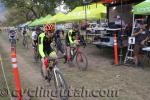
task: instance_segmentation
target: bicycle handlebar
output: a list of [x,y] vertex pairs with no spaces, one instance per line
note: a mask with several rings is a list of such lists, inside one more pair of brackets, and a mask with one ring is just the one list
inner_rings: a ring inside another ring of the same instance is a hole
[[59,57],[55,58],[57,59],[53,58],[52,58],[48,56],[49,57],[47,57],[49,61],[54,61],[59,59],[63,59],[64,57],[65,56]]

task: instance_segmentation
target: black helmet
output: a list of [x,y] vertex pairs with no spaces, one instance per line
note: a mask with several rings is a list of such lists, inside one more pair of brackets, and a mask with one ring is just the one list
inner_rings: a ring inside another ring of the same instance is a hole
[[40,27],[36,27],[35,31],[41,31],[41,28]]
[[35,31],[35,28],[30,29],[33,31]]
[[79,29],[79,25],[77,24],[73,24],[73,29]]

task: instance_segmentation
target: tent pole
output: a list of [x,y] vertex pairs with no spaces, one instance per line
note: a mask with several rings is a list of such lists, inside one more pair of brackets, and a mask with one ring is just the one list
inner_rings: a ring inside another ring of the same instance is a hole
[[132,23],[133,23],[132,27],[132,31],[131,36],[133,35],[135,26],[135,14],[133,14],[133,19]]
[[[120,48],[119,58],[120,56],[119,60],[119,64],[122,64],[123,62],[122,58],[123,56],[122,52],[123,54],[123,49],[122,51],[123,47],[123,40],[122,36],[120,36],[121,41]],[[122,24],[123,18],[122,19],[123,15],[123,13],[122,15],[123,9],[123,4],[122,0],[121,1],[121,34],[123,34],[123,29],[122,28],[123,22]]]
[[[87,14],[86,3],[85,6],[85,21],[87,24]],[[87,39],[87,33],[86,35],[86,41]]]

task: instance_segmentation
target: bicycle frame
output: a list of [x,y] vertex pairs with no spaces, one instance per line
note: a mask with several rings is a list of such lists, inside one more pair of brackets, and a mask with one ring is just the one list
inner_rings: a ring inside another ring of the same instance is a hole
[[[52,68],[52,71],[50,68],[48,69],[50,73],[51,71],[52,73],[51,77],[53,77],[53,75],[57,84],[58,87],[58,81],[56,73],[56,71],[60,71],[58,67],[57,66],[57,62],[55,61],[49,61],[49,63],[52,62],[54,64],[51,64]],[[49,66],[50,66],[50,65],[49,64]],[[50,81],[51,81],[51,80],[50,79]]]
[[[56,80],[56,84],[57,82],[58,83],[58,78],[57,80],[56,76],[57,78],[56,71],[59,71],[59,68],[55,65],[53,69],[53,73]],[[57,84],[57,85],[58,85],[58,84]]]
[[[78,45],[76,49],[75,47],[75,50],[73,50],[73,55],[71,55],[71,59],[72,57],[71,61],[73,61],[78,52],[81,52],[80,47]],[[74,49],[74,48],[71,47],[71,49]],[[70,50],[70,52],[71,52],[71,51]]]
[[23,36],[23,42],[27,41],[27,36]]

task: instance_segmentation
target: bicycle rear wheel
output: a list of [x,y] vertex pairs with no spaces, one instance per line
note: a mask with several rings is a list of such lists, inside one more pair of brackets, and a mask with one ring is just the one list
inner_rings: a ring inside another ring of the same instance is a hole
[[56,90],[57,96],[60,100],[68,100],[68,91],[69,93],[68,89],[68,85],[64,78],[63,74],[59,71],[57,70],[55,70],[55,74],[54,77],[55,75],[54,81]]
[[28,50],[28,41],[26,36],[25,42],[25,46]]
[[78,52],[80,53],[77,53],[76,58],[76,62],[80,70],[83,71],[87,70],[88,62],[87,58],[82,52]]
[[23,42],[23,46],[28,49],[28,42],[27,37],[24,37]]
[[15,39],[11,39],[11,47],[13,52],[16,52],[16,40]]
[[39,53],[37,47],[35,49],[34,55],[34,59],[36,63],[39,61]]

